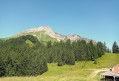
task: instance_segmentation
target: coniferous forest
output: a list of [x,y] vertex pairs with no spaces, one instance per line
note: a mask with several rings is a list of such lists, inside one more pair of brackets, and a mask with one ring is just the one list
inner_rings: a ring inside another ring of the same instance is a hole
[[37,38],[31,35],[25,35],[27,36],[16,37],[18,38],[13,38],[6,40],[0,40],[0,76],[32,76],[39,75],[47,71],[48,70],[47,63],[57,63],[57,64],[59,67],[64,65],[66,64],[70,65],[74,65],[75,63],[75,61],[94,61],[96,64],[96,59],[104,55],[105,49],[105,47],[103,43],[99,42],[95,43],[95,44],[91,41],[87,43],[86,42],[85,40],[80,40],[76,41],[66,40],[65,42],[63,41],[53,43],[50,41],[45,45],[39,42]]

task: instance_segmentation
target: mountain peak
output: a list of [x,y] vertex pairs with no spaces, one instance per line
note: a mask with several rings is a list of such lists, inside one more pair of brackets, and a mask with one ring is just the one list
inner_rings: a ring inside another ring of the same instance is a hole
[[[67,39],[74,40],[74,41],[77,41],[77,40],[86,40],[86,42],[89,42],[91,39],[84,38],[78,35],[67,35],[67,36],[61,35],[53,31],[49,26],[40,26],[39,28],[33,28],[20,33],[16,35],[14,37],[22,36],[22,35],[27,35],[30,34],[34,36],[39,37],[40,36],[40,33],[39,33],[39,35],[38,34],[36,34],[37,32],[42,32],[42,34],[47,35],[58,40],[59,42],[60,40],[67,40]],[[96,42],[93,40],[94,43]],[[42,31],[43,31],[43,32]]]
[[34,28],[24,31],[28,33],[31,32],[37,32],[42,31],[53,32],[53,30],[48,26],[41,26],[38,28]]
[[41,26],[37,29],[42,30],[46,30],[44,31],[49,30],[53,30],[48,26]]
[[39,31],[44,31],[49,32],[53,32],[53,30],[48,26],[40,26],[39,28],[35,28]]

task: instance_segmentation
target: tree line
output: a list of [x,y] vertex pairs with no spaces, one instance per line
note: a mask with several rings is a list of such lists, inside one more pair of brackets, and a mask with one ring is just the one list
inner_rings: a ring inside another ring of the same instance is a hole
[[57,63],[58,66],[61,66],[66,64],[70,65],[74,65],[75,63],[75,61],[97,61],[95,60],[103,55],[104,55],[106,47],[105,46],[102,42],[93,43],[93,41],[88,42],[87,44],[85,40],[83,40],[73,41],[69,40],[52,43],[50,40],[47,44],[48,45],[43,45],[43,44],[39,42],[37,38],[31,35],[28,35],[19,37],[15,38],[12,38],[5,41],[1,41],[0,44],[0,76],[28,76],[39,75],[47,71],[48,70],[47,63]]
[[68,40],[65,42],[61,41],[53,44],[52,46],[51,42],[48,42],[47,46],[47,50],[46,51],[47,56],[48,60],[47,58],[48,63],[50,63],[57,62],[59,67],[60,66],[61,66],[65,64],[74,65],[75,63],[75,61],[95,61],[95,60],[105,54],[103,53],[105,52],[103,43],[99,42],[96,44],[93,43],[93,41],[91,41],[88,43],[87,44],[85,40],[80,40],[73,42],[72,42],[69,40]]

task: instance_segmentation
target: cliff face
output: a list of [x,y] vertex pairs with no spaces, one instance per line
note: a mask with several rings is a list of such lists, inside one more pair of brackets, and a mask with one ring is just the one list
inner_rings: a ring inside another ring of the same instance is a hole
[[[84,38],[78,35],[69,35],[65,36],[57,33],[52,30],[49,26],[41,26],[38,28],[33,28],[20,33],[13,36],[14,37],[22,36],[23,35],[27,35],[33,33],[31,34],[37,37],[40,36],[37,34],[35,34],[39,32],[40,35],[41,33],[45,35],[47,35],[59,41],[61,40],[65,40],[69,39],[74,41],[81,40],[86,40],[84,41],[89,42],[91,39]],[[95,43],[96,43],[93,39],[92,41]]]

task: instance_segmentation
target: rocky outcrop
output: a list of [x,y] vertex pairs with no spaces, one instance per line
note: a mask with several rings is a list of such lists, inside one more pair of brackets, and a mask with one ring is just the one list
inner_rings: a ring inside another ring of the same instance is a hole
[[[42,32],[42,33],[47,35],[58,40],[58,41],[70,39],[71,40],[77,41],[78,40],[86,40],[86,42],[89,42],[91,39],[84,38],[78,35],[66,35],[68,36],[61,35],[55,32],[48,26],[41,26],[38,28],[33,28],[20,33],[16,35],[15,36],[15,37],[18,36],[30,34],[31,32],[35,32],[33,33],[38,32]],[[92,41],[95,43],[96,43],[94,40]],[[36,36],[35,34],[34,36]]]

